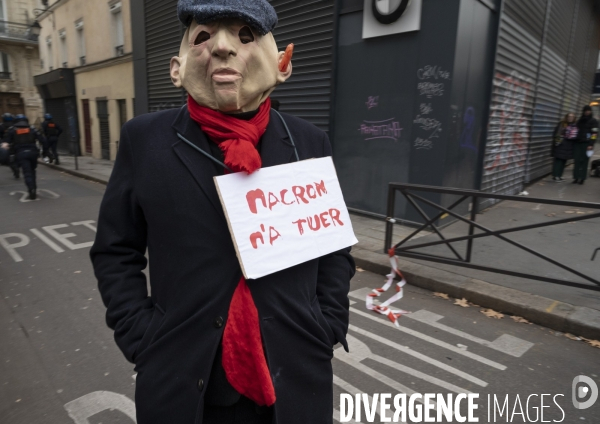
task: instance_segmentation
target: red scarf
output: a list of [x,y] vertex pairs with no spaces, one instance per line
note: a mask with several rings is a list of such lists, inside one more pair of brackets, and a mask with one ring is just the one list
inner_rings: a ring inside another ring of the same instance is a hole
[[[227,379],[237,392],[247,397],[259,405],[273,406],[276,399],[275,392],[262,344],[258,312],[245,278],[241,277],[230,304],[227,322],[224,330],[222,342],[222,362]],[[261,167],[261,159],[256,147],[269,122],[271,102],[269,98],[261,105],[256,116],[246,121],[199,105],[188,95],[188,109],[193,120],[197,122],[212,141],[219,145],[225,156],[225,164],[234,172],[244,171],[250,174]]]
[[262,166],[261,158],[255,147],[266,130],[270,117],[271,102],[269,97],[260,107],[257,114],[251,119],[247,121],[199,105],[192,97],[188,95],[188,109],[193,120],[199,124],[203,132],[207,134],[210,140],[219,145],[225,156],[224,163],[234,172],[242,171],[251,174]]

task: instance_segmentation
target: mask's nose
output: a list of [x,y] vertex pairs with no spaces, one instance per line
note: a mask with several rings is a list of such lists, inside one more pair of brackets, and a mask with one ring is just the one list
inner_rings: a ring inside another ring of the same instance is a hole
[[219,57],[226,60],[230,56],[236,56],[237,54],[236,43],[237,39],[230,32],[225,29],[220,29],[217,33],[212,36],[213,45],[211,53],[213,57]]

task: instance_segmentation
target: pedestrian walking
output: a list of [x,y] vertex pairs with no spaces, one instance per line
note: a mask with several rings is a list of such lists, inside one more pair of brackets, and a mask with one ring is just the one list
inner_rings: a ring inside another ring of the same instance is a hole
[[593,147],[597,138],[598,132],[598,122],[593,116],[592,108],[588,105],[583,108],[582,115],[577,122],[578,132],[577,138],[574,143],[574,148],[573,157],[574,155],[573,183],[583,184],[587,177],[589,160],[589,152],[593,151]]
[[574,142],[577,138],[578,130],[576,121],[576,117],[574,113],[568,113],[559,123],[555,128],[552,140],[552,147],[551,154],[554,158],[553,165],[553,180],[557,182],[562,182],[565,180],[562,177],[567,160],[573,159],[573,146]]
[[[52,114],[46,113],[44,117],[45,119],[42,124],[42,129],[46,140],[45,151],[43,154],[45,159],[43,160],[46,162],[54,163],[58,166],[60,164],[57,150],[58,138],[62,134],[63,130],[58,124],[54,122]],[[45,158],[49,158],[48,160]]]
[[23,115],[17,115],[14,119],[14,125],[7,131],[6,140],[15,156],[18,166],[23,170],[23,174],[29,193],[29,199],[36,200],[36,176],[37,160],[39,152],[37,147],[36,142],[44,143],[43,137],[34,127],[30,126],[27,118]]
[[[2,122],[0,125],[0,142],[5,142],[8,130],[12,127],[14,119],[13,115],[9,113],[5,113],[2,118]],[[5,163],[10,167],[14,177],[17,180],[20,176],[19,167],[17,163],[16,159],[13,153],[9,150],[8,156],[9,157],[5,158]]]
[[[126,358],[136,364],[136,411],[138,424],[238,424],[330,424],[333,414],[332,347],[339,342],[348,351],[346,339],[349,315],[348,290],[356,266],[347,248],[255,280],[244,279],[213,178],[229,171],[251,173],[262,167],[288,164],[297,160],[331,156],[331,147],[326,133],[304,120],[272,110],[269,94],[292,75],[291,47],[280,53],[271,32],[277,21],[276,11],[267,0],[226,1],[222,0],[178,0],[178,15],[186,29],[178,56],[171,58],[171,78],[175,85],[188,91],[187,106],[137,117],[123,126],[118,155],[101,207],[96,239],[90,253],[103,302],[107,307],[106,320]],[[145,273],[147,248],[151,273],[149,297]]]

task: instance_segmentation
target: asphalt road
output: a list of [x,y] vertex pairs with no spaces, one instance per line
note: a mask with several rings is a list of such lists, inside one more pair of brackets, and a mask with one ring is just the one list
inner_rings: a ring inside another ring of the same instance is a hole
[[[39,176],[40,200],[23,202],[24,183],[12,179],[7,168],[0,169],[0,424],[77,423],[104,424],[133,422],[135,378],[133,367],[121,355],[104,323],[104,308],[99,297],[88,256],[104,186],[40,167]],[[372,397],[379,393],[479,393],[477,416],[480,422],[507,422],[506,411],[517,412],[512,422],[533,422],[544,393],[544,421],[600,423],[600,401],[587,410],[575,410],[571,400],[571,384],[575,376],[586,375],[600,385],[600,350],[538,326],[515,322],[508,317],[498,320],[484,316],[477,307],[462,308],[427,291],[408,286],[398,306],[414,313],[402,317],[397,328],[385,317],[366,310],[364,297],[369,290],[383,285],[384,277],[367,272],[358,272],[352,283],[350,296],[351,302],[350,355],[336,348],[334,362],[334,409],[340,411],[340,393],[364,393]],[[487,420],[488,395],[495,395],[502,405],[508,394],[508,407],[502,418]],[[517,395],[525,415],[528,410],[531,420],[522,420]]]

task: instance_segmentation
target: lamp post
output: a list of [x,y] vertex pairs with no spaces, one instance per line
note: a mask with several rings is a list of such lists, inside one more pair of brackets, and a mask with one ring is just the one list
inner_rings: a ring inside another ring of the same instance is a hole
[[30,29],[30,34],[32,39],[36,41],[37,41],[41,32],[41,26],[37,20],[35,20],[31,26]]

